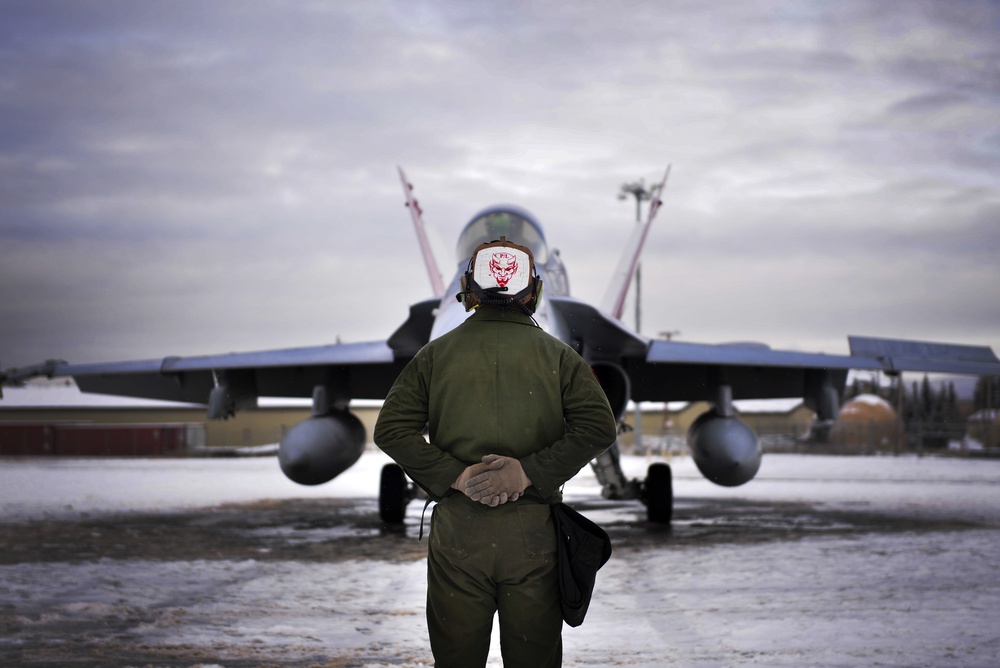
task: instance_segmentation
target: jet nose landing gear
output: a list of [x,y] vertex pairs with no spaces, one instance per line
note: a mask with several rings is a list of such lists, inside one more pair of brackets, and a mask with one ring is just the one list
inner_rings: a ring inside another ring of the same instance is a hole
[[627,479],[621,467],[618,445],[614,444],[590,464],[602,486],[602,496],[609,499],[622,500],[639,500],[647,506],[647,520],[652,523],[668,524],[672,521],[673,503],[672,471],[669,464],[661,462],[650,464],[645,481]]

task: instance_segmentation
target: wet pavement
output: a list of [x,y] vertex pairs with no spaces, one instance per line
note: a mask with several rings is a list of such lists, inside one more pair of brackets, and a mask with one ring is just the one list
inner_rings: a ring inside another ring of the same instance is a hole
[[[565,630],[565,666],[804,666],[1000,666],[1000,632],[994,617],[1000,606],[1000,524],[996,520],[996,484],[987,479],[931,479],[890,494],[891,504],[872,497],[872,482],[847,481],[838,503],[767,498],[767,485],[783,490],[780,479],[763,483],[756,498],[735,499],[710,488],[685,496],[682,478],[672,526],[650,525],[640,504],[577,495],[570,501],[609,530],[616,553],[600,575],[592,611],[583,627]],[[207,507],[127,512],[91,512],[78,508],[72,516],[46,516],[0,521],[0,666],[175,666],[368,668],[431,665],[423,618],[425,540],[417,541],[423,503],[412,502],[404,526],[385,526],[378,520],[375,498],[287,498]],[[958,503],[941,512],[920,503],[944,484],[984,500],[974,508]],[[489,666],[501,666],[498,650],[492,652]]]

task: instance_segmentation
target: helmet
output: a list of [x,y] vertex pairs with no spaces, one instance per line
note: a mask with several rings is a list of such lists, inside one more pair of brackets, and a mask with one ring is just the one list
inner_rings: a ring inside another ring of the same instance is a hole
[[486,305],[504,310],[514,307],[530,315],[535,312],[541,293],[542,281],[535,271],[533,256],[529,248],[508,241],[502,235],[499,240],[481,244],[474,250],[467,270],[460,280],[461,291],[456,297],[465,307],[467,311]]

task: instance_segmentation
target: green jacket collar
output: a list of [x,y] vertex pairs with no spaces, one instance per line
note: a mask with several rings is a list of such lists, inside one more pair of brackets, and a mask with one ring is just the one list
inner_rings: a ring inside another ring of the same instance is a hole
[[467,322],[493,322],[500,321],[535,326],[534,320],[517,309],[501,310],[487,306],[481,306],[468,318]]

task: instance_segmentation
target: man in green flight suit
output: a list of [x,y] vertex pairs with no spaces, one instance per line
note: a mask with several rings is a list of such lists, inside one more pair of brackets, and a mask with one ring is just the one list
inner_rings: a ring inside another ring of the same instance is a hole
[[[431,647],[437,668],[484,667],[488,656],[494,613],[499,613],[501,650],[505,667],[542,668],[562,665],[562,620],[556,570],[556,537],[549,504],[561,501],[561,486],[616,440],[616,425],[610,406],[590,367],[573,349],[543,331],[532,319],[542,286],[529,249],[502,239],[476,247],[458,297],[473,314],[461,326],[425,345],[403,370],[385,400],[374,431],[374,442],[438,503],[433,512],[428,554],[427,620]],[[422,436],[426,426],[430,443]]]

